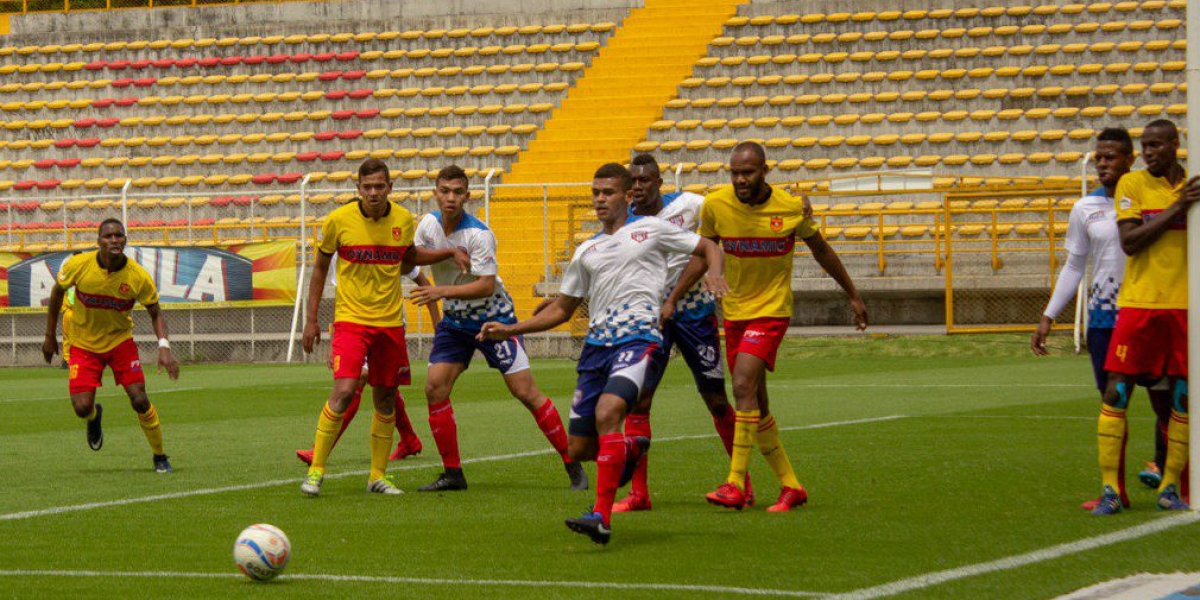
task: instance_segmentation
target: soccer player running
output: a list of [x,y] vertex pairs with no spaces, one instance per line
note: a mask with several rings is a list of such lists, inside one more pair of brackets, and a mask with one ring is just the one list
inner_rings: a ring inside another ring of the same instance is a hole
[[1168,120],[1155,120],[1146,126],[1141,137],[1142,154],[1147,170],[1129,172],[1118,181],[1115,194],[1120,243],[1127,257],[1124,280],[1118,298],[1119,313],[1105,364],[1109,377],[1098,422],[1098,455],[1103,484],[1101,499],[1092,514],[1109,515],[1121,512],[1119,470],[1126,428],[1126,412],[1134,383],[1140,378],[1168,377],[1172,408],[1167,435],[1167,453],[1156,505],[1162,510],[1185,510],[1189,507],[1180,494],[1180,476],[1188,461],[1189,441],[1187,374],[1187,306],[1186,212],[1200,197],[1200,177],[1189,180],[1186,171],[1177,161],[1179,138],[1177,127]]
[[116,383],[125,389],[153,455],[153,466],[157,473],[172,473],[172,467],[164,451],[162,430],[156,409],[147,397],[144,374],[133,337],[132,309],[137,302],[145,307],[158,340],[158,367],[165,368],[172,381],[179,377],[179,365],[170,348],[166,323],[159,304],[159,296],[152,278],[141,266],[124,254],[127,241],[125,229],[121,221],[111,218],[103,221],[98,228],[98,250],[74,255],[60,267],[57,283],[51,289],[43,350],[47,364],[58,351],[56,332],[60,310],[64,297],[69,290],[74,290],[75,301],[70,320],[69,391],[75,414],[87,421],[87,440],[91,450],[100,451],[104,441],[102,427],[103,406],[94,400],[105,366],[112,370]]
[[[624,435],[621,426],[629,409],[636,404],[643,388],[654,384],[653,355],[663,339],[659,327],[668,267],[668,254],[689,254],[703,257],[708,268],[707,285],[718,297],[727,290],[723,277],[723,258],[716,244],[658,218],[630,216],[628,210],[633,179],[625,167],[610,162],[596,170],[592,185],[593,204],[603,231],[578,246],[561,281],[559,296],[531,318],[515,324],[488,322],[481,327],[479,339],[504,340],[516,335],[548,330],[568,321],[586,298],[589,302],[589,328],[577,368],[579,376],[571,412],[569,448],[573,460],[597,460],[596,504],[581,517],[566,520],[567,527],[599,544],[607,544],[611,537],[611,517],[616,490],[631,478],[634,467],[648,448],[649,439]],[[676,284],[686,290],[696,283],[694,279]]]
[[[625,435],[633,437],[639,436],[652,439],[650,412],[657,383],[670,358],[672,347],[677,345],[692,374],[697,390],[712,416],[715,427],[728,453],[732,451],[735,415],[726,395],[715,300],[712,293],[698,286],[682,290],[682,297],[668,297],[663,300],[664,315],[669,315],[662,324],[663,342],[656,353],[654,367],[661,373],[643,387],[639,401],[626,418]],[[633,158],[630,168],[633,183],[630,216],[654,216],[691,232],[696,230],[704,197],[688,192],[661,193],[662,180],[658,162],[650,154],[639,154]],[[629,495],[614,505],[613,512],[649,511],[652,507],[648,485],[648,457],[637,464],[631,483]],[[704,261],[679,254],[673,254],[668,257],[667,291],[671,292],[690,260],[704,267]],[[746,479],[747,503],[754,504],[748,475]]]
[[470,263],[461,249],[433,251],[413,247],[415,222],[411,212],[387,199],[393,187],[387,165],[378,159],[370,159],[359,165],[357,188],[359,200],[336,209],[325,219],[309,289],[309,307],[303,337],[304,351],[311,353],[320,337],[318,313],[332,255],[338,254],[336,298],[332,340],[334,386],[319,418],[314,443],[313,461],[300,491],[313,497],[319,494],[329,456],[357,384],[364,363],[368,365],[375,411],[370,429],[370,465],[367,492],[394,495],[403,492],[385,477],[392,435],[398,386],[409,384],[410,376],[404,327],[400,276],[414,265],[425,265],[451,258],[463,269]]
[[[1134,161],[1132,140],[1125,128],[1107,128],[1098,135],[1093,155],[1100,186],[1072,206],[1064,246],[1069,254],[1053,289],[1051,298],[1031,339],[1031,349],[1036,356],[1049,355],[1046,344],[1054,319],[1073,298],[1076,290],[1084,275],[1089,257],[1094,259],[1088,302],[1087,344],[1097,388],[1102,396],[1108,384],[1104,364],[1117,315],[1117,297],[1125,271],[1125,256],[1120,247],[1113,193],[1120,178],[1128,172]],[[1158,417],[1155,462],[1150,463],[1139,477],[1150,486],[1157,488],[1161,480],[1161,466],[1165,459],[1165,431],[1170,417],[1170,399],[1165,390],[1148,387],[1151,403]],[[1124,506],[1129,505],[1124,483],[1125,460],[1123,450],[1121,456],[1118,491]],[[1082,503],[1082,508],[1092,510],[1099,504],[1099,498]],[[1128,436],[1126,431],[1122,443],[1123,447]]]
[[463,272],[446,263],[435,264],[432,268],[435,285],[422,285],[413,290],[410,297],[419,305],[433,306],[443,300],[444,317],[437,326],[430,355],[425,391],[429,410],[429,424],[445,469],[433,482],[417,489],[422,492],[467,490],[458,445],[456,422],[450,396],[456,381],[468,368],[477,349],[490,367],[500,372],[510,393],[529,410],[539,428],[561,457],[569,477],[571,490],[587,490],[587,479],[581,465],[570,457],[567,450],[567,435],[560,416],[551,400],[537,388],[520,335],[496,341],[476,339],[484,322],[516,323],[513,301],[499,277],[496,256],[496,239],[487,225],[465,210],[470,196],[468,178],[460,167],[452,165],[440,170],[435,181],[434,197],[439,210],[424,216],[418,225],[415,237],[416,246],[433,250],[462,247],[471,256],[470,272]]
[[764,147],[754,142],[742,142],[734,148],[730,162],[732,184],[706,196],[700,218],[700,234],[722,244],[728,263],[730,291],[723,299],[726,348],[737,412],[730,472],[726,482],[705,497],[710,503],[740,510],[746,505],[744,485],[750,450],[756,444],[783,486],[777,502],[766,510],[783,513],[807,502],[807,494],[796,476],[779,437],[779,429],[770,410],[765,371],[774,370],[777,351],[788,328],[793,308],[792,277],[795,239],[803,239],[814,258],[847,294],[857,329],[864,330],[869,322],[866,308],[837,254],[826,242],[811,217],[805,215],[803,201],[764,181],[768,171]]

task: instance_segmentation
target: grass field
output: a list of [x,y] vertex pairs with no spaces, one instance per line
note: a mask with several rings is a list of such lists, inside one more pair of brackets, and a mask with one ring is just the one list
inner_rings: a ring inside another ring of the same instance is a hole
[[[152,375],[148,387],[160,414],[175,473],[155,475],[145,441],[124,397],[110,384],[99,392],[105,407],[105,448],[93,454],[65,398],[65,372],[51,368],[0,370],[0,402],[6,414],[0,440],[0,587],[0,597],[323,598],[327,597],[514,598],[711,598],[760,597],[1041,599],[1135,572],[1200,571],[1195,513],[1167,514],[1153,510],[1153,493],[1131,478],[1132,509],[1113,518],[1093,518],[1077,506],[1098,493],[1094,425],[1097,401],[1086,359],[1060,350],[1052,357],[1031,357],[1025,336],[790,339],[769,387],[784,441],[810,494],[810,505],[789,514],[767,514],[761,506],[738,514],[708,505],[702,499],[726,475],[727,459],[681,361],[674,363],[656,401],[650,472],[654,511],[615,517],[613,543],[603,548],[563,528],[562,518],[578,515],[593,500],[592,493],[569,493],[562,468],[528,415],[480,361],[461,381],[454,397],[469,492],[439,495],[415,493],[441,469],[427,426],[420,381],[406,392],[426,453],[391,465],[406,496],[384,497],[364,493],[368,420],[363,412],[336,449],[321,497],[305,498],[297,489],[304,471],[293,450],[308,445],[330,378],[322,365],[189,366],[177,383]],[[269,584],[254,584],[237,573],[230,556],[234,537],[246,524],[269,522],[289,533],[294,553],[286,575]],[[575,378],[571,361],[535,361],[535,375],[565,416]],[[1134,473],[1152,453],[1151,412],[1140,393],[1131,412],[1130,466]],[[761,499],[771,500],[779,489],[759,456],[751,464]]]

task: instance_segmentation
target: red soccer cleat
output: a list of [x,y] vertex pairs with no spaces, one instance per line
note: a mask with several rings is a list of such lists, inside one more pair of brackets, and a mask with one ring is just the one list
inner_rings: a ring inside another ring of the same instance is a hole
[[630,495],[614,504],[612,511],[616,513],[620,513],[642,511],[647,511],[651,510],[651,502],[649,498],[645,496],[634,494]]
[[[1099,505],[1101,498],[1098,498],[1081,503],[1080,508],[1089,512],[1094,510]],[[1123,508],[1129,508],[1131,504],[1129,497],[1123,492],[1120,493],[1121,503]]]
[[299,459],[307,465],[311,466],[313,459],[314,453],[312,449],[305,449],[303,450],[297,450],[296,455]]
[[743,491],[733,484],[727,482],[720,485],[717,490],[706,495],[706,499],[709,503],[720,506],[737,510],[741,510],[746,504],[746,499]]
[[421,441],[415,436],[403,438],[398,444],[396,448],[389,457],[389,460],[401,460],[407,457],[420,454],[423,448]]
[[806,492],[803,487],[797,488],[784,487],[781,491],[779,498],[775,504],[767,508],[767,512],[788,512],[794,507],[799,507],[806,503],[808,498]]

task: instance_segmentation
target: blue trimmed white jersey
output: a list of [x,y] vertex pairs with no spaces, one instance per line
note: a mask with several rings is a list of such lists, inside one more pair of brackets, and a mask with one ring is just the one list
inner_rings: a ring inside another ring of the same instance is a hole
[[1117,312],[1117,298],[1124,276],[1126,257],[1120,245],[1115,204],[1104,188],[1100,187],[1092,191],[1072,207],[1064,247],[1069,253],[1092,257],[1092,277],[1088,299],[1089,314],[1088,326],[1092,328],[1114,328]]
[[[699,226],[701,208],[704,200],[702,196],[689,192],[675,192],[662,195],[662,208],[658,214],[654,216],[691,232],[695,232]],[[716,307],[715,297],[699,284],[684,294],[676,305],[675,320],[701,320],[715,313]],[[691,258],[687,255],[673,254],[668,257],[668,273],[663,299],[670,293]]]
[[423,248],[437,250],[457,247],[463,249],[471,258],[470,274],[463,274],[451,260],[443,261],[430,265],[434,281],[438,285],[460,285],[470,283],[480,276],[496,276],[494,292],[490,297],[468,300],[447,298],[443,300],[443,322],[452,327],[477,333],[484,323],[491,321],[509,324],[516,323],[513,301],[499,277],[496,256],[496,239],[486,224],[470,214],[464,214],[456,228],[447,236],[443,231],[440,212],[434,212],[423,216],[416,229],[414,244]]
[[655,217],[631,216],[625,225],[611,235],[602,233],[584,242],[576,249],[560,285],[560,294],[589,300],[590,321],[585,343],[602,346],[611,346],[638,340],[658,343],[662,341],[659,325],[661,303],[667,282],[669,254],[691,254],[700,242],[698,235]]

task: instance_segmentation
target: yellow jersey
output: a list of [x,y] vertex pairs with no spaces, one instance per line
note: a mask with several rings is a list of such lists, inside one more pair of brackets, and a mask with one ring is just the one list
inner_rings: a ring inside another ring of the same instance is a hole
[[723,299],[724,318],[737,321],[768,317],[791,317],[793,310],[792,277],[795,241],[813,236],[818,230],[813,220],[804,216],[803,201],[774,186],[768,201],[758,205],[745,204],[737,198],[732,187],[725,187],[706,196],[701,211],[699,234],[716,239],[722,246],[725,256],[725,278],[731,290]]
[[415,221],[410,211],[390,201],[385,215],[377,220],[370,219],[363,213],[359,203],[355,202],[336,209],[325,220],[322,229],[322,240],[317,249],[327,255],[337,255],[336,270],[335,322],[347,322],[380,327],[399,327],[404,325],[401,280],[401,263],[414,241]]
[[[1186,241],[1186,215],[1181,215],[1155,242],[1137,254],[1127,257],[1124,281],[1120,290],[1117,303],[1119,307],[1162,309],[1188,309]],[[1136,220],[1142,224],[1156,217],[1177,199],[1187,181],[1186,173],[1177,186],[1172,186],[1166,178],[1156,177],[1146,170],[1131,171],[1120,178],[1114,196],[1117,207],[1117,220]]]
[[70,317],[70,344],[97,354],[107,352],[126,340],[132,338],[133,326],[131,312],[137,302],[145,306],[159,303],[159,295],[151,276],[136,262],[126,257],[124,266],[111,273],[99,264],[97,250],[72,256],[61,267],[58,277],[58,285],[65,290],[75,289],[75,300]]

